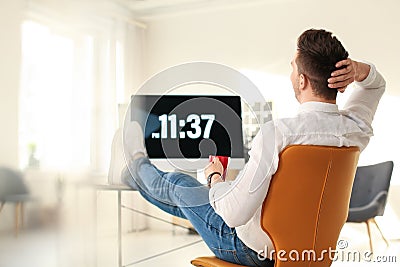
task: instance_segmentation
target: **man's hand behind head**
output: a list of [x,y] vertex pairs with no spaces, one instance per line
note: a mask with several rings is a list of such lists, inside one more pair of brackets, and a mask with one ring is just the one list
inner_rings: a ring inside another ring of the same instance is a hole
[[333,89],[337,89],[339,92],[343,93],[346,89],[348,85],[352,83],[355,79],[355,61],[354,61],[349,58],[338,62],[335,66],[338,69],[331,73],[331,77],[328,80],[328,87]]
[[332,72],[331,76],[328,80],[328,87],[333,89],[337,89],[338,91],[343,93],[346,89],[348,85],[355,81],[360,82],[364,80],[368,75],[370,70],[370,66],[364,63],[355,61],[349,58],[344,60],[340,61],[335,65],[338,70]]

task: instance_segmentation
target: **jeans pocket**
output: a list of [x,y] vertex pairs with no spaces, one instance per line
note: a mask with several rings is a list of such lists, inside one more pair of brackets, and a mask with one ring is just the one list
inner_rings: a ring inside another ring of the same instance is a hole
[[211,247],[210,248],[216,257],[222,260],[233,263],[237,264],[241,264],[241,263],[238,258],[236,250],[228,250],[219,248],[215,248]]

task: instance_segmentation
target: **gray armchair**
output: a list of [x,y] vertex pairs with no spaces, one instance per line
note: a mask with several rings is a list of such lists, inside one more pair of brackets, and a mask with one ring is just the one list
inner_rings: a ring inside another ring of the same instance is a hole
[[386,161],[378,164],[358,167],[356,173],[353,185],[347,222],[355,222],[360,223],[365,222],[367,227],[371,252],[373,252],[373,249],[371,235],[370,224],[374,223],[376,226],[387,245],[389,244],[387,240],[384,236],[375,220],[375,216],[383,216],[388,194],[393,167],[393,161]]
[[16,170],[4,167],[0,167],[0,213],[7,202],[15,204],[15,235],[18,236],[19,226],[23,224],[23,206],[25,202],[33,199],[30,194],[27,187],[24,182],[22,173]]

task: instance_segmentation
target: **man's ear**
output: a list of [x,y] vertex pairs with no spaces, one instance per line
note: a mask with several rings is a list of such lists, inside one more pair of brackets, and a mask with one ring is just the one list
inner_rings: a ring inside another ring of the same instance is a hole
[[300,74],[299,77],[299,88],[300,90],[304,90],[306,88],[308,81],[307,77],[303,74]]

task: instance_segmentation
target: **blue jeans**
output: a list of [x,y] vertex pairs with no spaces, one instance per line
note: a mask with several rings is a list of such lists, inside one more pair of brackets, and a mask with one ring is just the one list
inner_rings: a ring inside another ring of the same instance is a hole
[[215,211],[209,203],[208,195],[209,189],[194,178],[187,174],[176,172],[163,172],[159,170],[151,164],[148,158],[143,157],[136,160],[130,164],[129,169],[125,169],[122,174],[122,178],[124,182],[133,188],[139,191],[144,198],[162,210],[170,214],[181,218],[188,219],[207,245],[216,256],[221,259],[229,262],[249,266],[264,266],[273,267],[275,262],[271,261],[258,259],[257,253],[249,248],[238,238],[235,228],[230,228],[224,221]]

